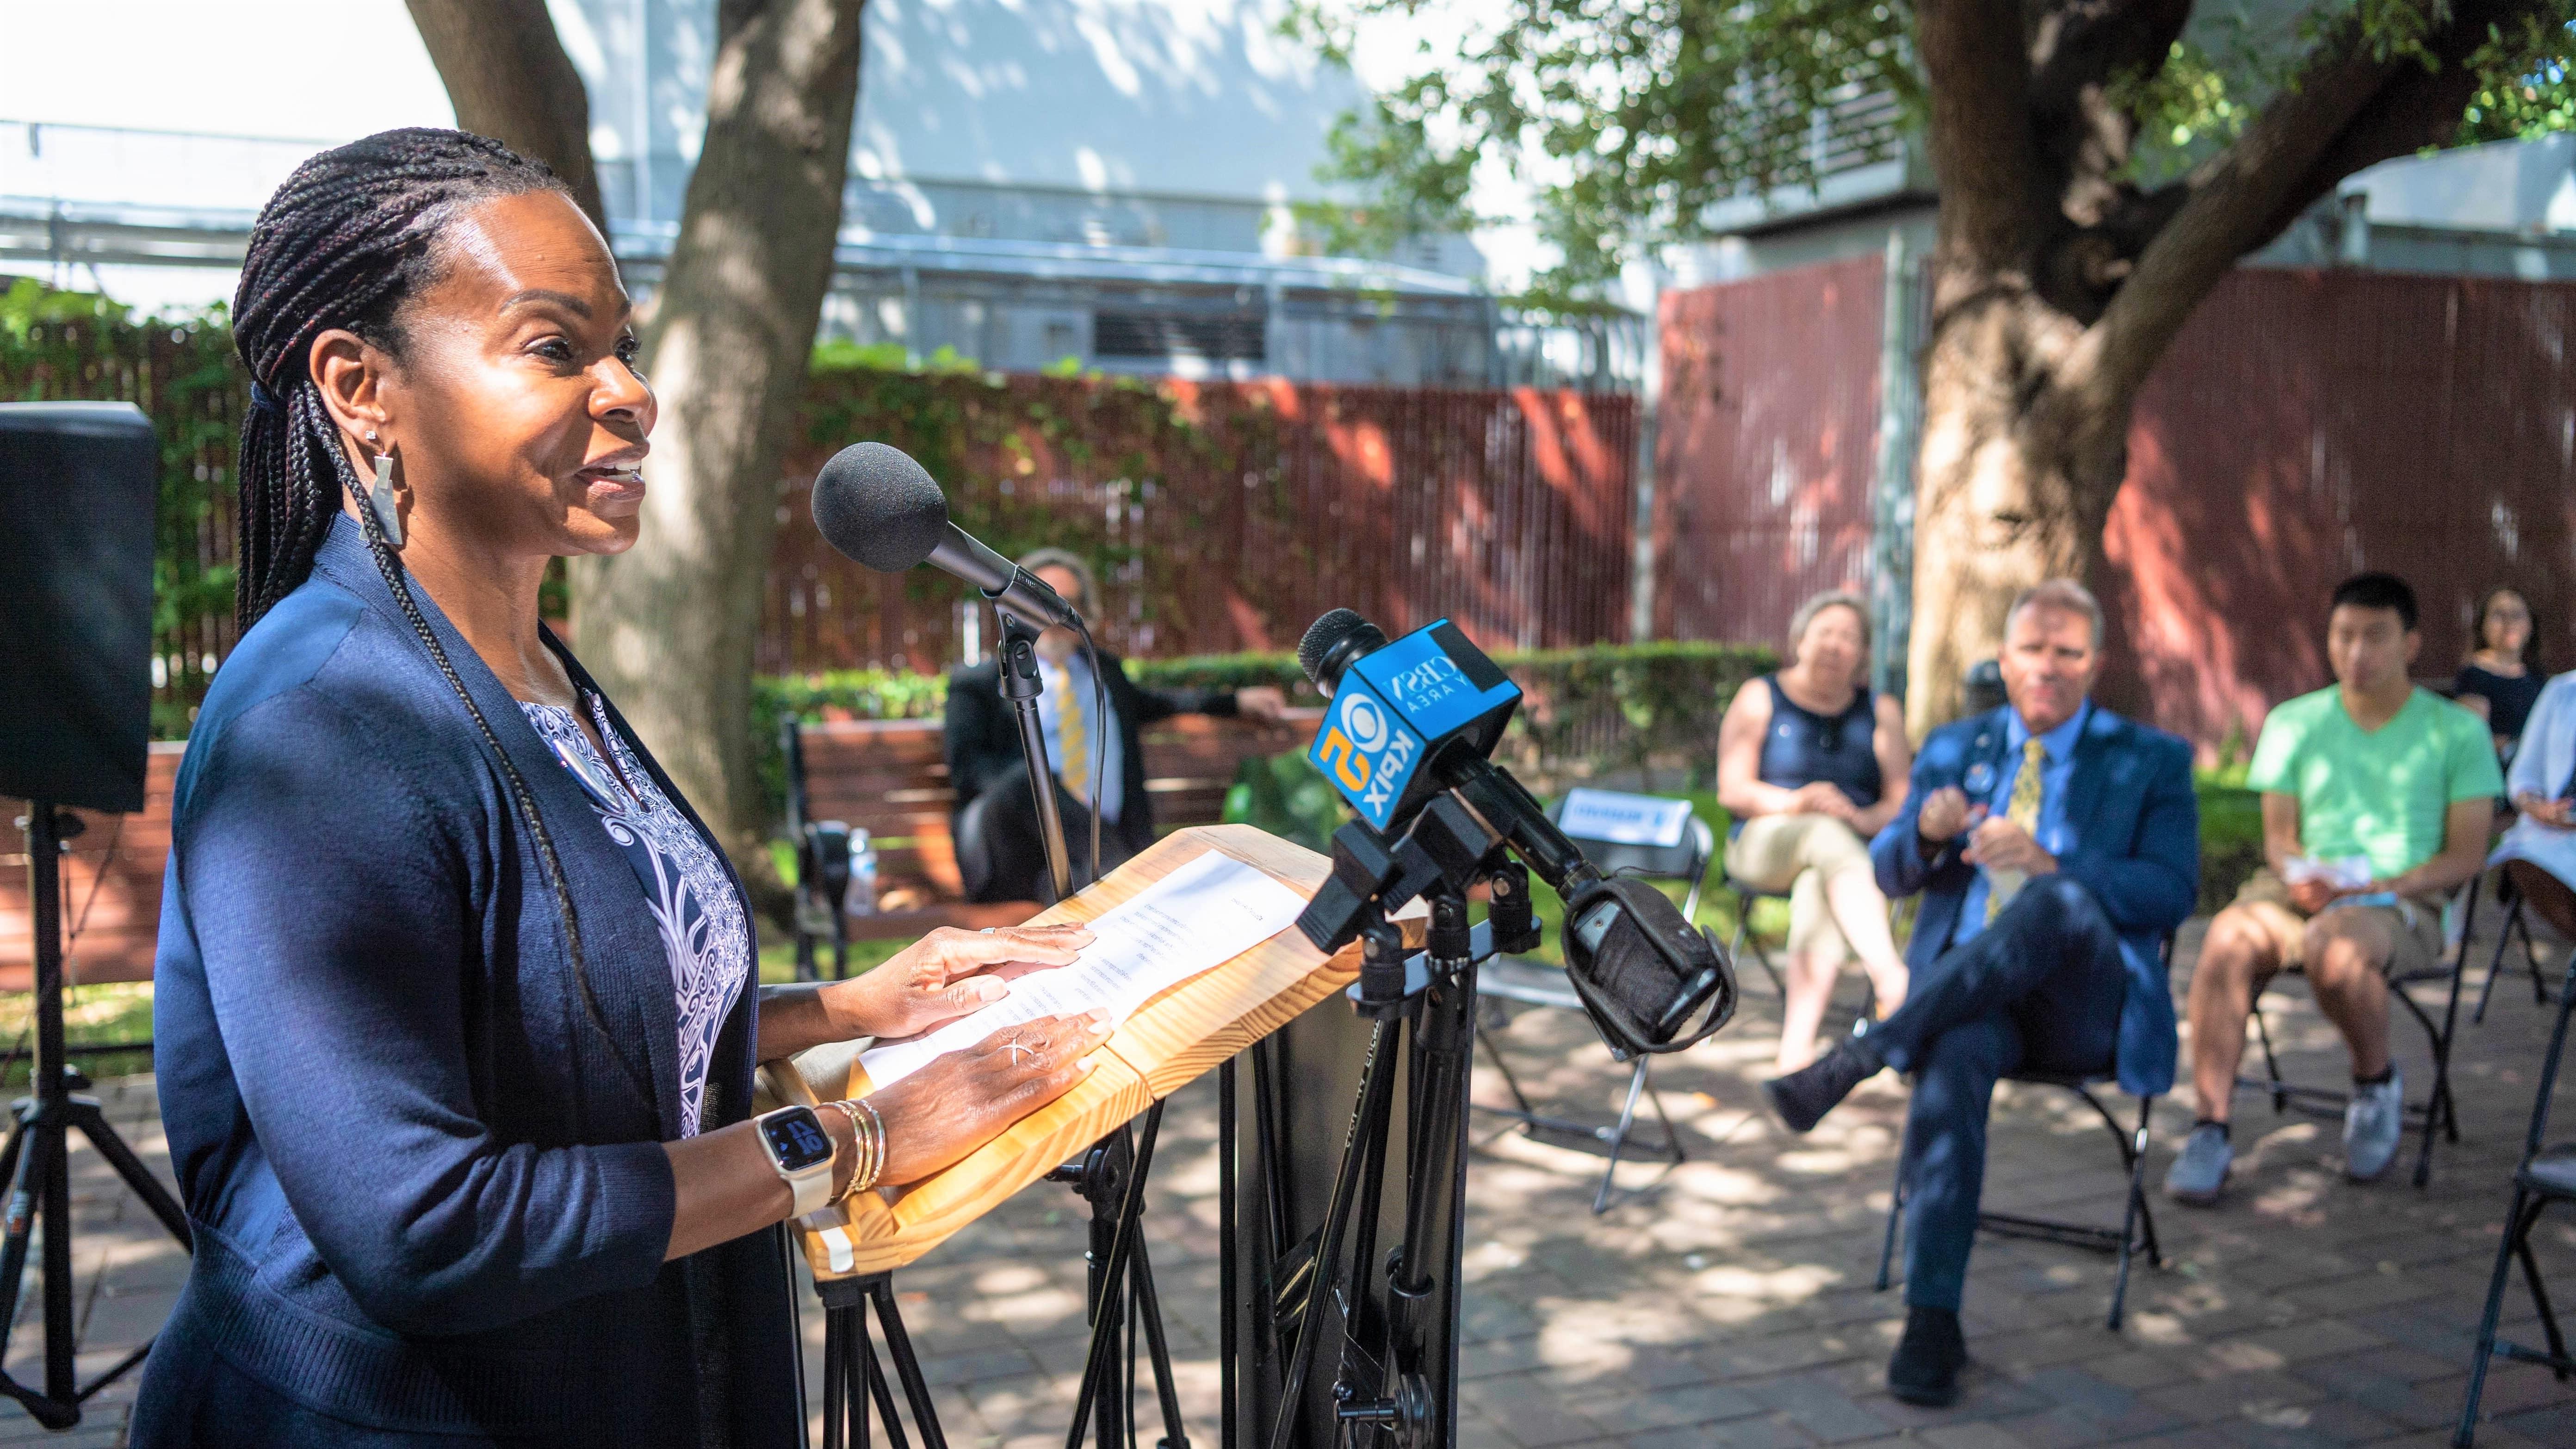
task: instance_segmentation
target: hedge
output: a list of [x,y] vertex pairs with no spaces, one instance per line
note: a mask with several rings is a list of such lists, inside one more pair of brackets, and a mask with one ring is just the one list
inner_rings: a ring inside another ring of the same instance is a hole
[[[1744,682],[1777,666],[1776,656],[1765,647],[1689,642],[1647,643],[1495,655],[1525,692],[1526,700],[1498,755],[1540,788],[1612,771],[1680,769],[1694,791],[1713,783],[1717,727],[1726,703]],[[755,725],[766,749],[773,749],[778,721],[791,716],[804,720],[933,718],[944,713],[947,677],[880,670],[856,670],[760,679],[755,685]],[[1270,685],[1288,691],[1293,704],[1321,704],[1291,653],[1265,652],[1126,661],[1127,672],[1142,687],[1215,690]],[[773,762],[766,770],[776,790],[784,786]]]

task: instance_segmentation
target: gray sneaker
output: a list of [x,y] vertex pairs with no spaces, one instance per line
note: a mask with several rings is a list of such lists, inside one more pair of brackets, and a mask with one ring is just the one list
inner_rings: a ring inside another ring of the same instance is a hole
[[2374,1181],[2389,1168],[2404,1132],[2404,1097],[2402,1073],[2393,1072],[2389,1081],[2371,1086],[2356,1086],[2346,1111],[2343,1138],[2349,1179],[2362,1182]]
[[2191,1206],[2214,1206],[2232,1165],[2233,1148],[2225,1129],[2216,1123],[2197,1124],[2167,1173],[2164,1187],[2169,1197]]

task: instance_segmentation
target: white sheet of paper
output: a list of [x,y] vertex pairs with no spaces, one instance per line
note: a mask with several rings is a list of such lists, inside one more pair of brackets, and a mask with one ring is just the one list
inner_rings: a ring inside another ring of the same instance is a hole
[[2293,857],[2284,862],[2284,884],[2297,885],[2309,880],[2321,880],[2338,889],[2356,890],[2368,884],[2373,879],[2373,867],[2369,857],[2356,855],[2329,859]]
[[1667,847],[1680,844],[1691,812],[1689,801],[1584,787],[1568,791],[1558,824],[1568,836],[1615,843]]
[[920,1037],[867,1050],[859,1059],[875,1087],[888,1087],[946,1053],[979,1043],[997,1030],[1045,1017],[1104,1008],[1120,1020],[1161,991],[1242,953],[1293,925],[1306,900],[1259,869],[1212,850],[1090,923],[1095,938],[1070,965],[1025,975],[1011,982],[1004,999]]

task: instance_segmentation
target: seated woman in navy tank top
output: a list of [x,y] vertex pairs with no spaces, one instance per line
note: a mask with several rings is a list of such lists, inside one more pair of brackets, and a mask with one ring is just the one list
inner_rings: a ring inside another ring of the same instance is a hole
[[1912,761],[1900,703],[1866,688],[1870,630],[1865,603],[1854,594],[1836,591],[1810,598],[1791,620],[1788,666],[1745,684],[1728,708],[1719,735],[1718,801],[1737,820],[1724,857],[1729,877],[1756,890],[1788,893],[1791,903],[1779,1069],[1786,1073],[1807,1065],[1838,971],[1856,955],[1872,983],[1881,1017],[1904,999],[1908,974],[1889,930],[1887,902],[1876,886],[1866,843],[1903,805]]

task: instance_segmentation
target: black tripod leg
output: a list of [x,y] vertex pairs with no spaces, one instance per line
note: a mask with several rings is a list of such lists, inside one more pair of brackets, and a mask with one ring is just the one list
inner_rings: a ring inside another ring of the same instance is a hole
[[1219,1065],[1217,1077],[1218,1113],[1220,1294],[1220,1449],[1238,1449],[1239,1388],[1238,1375],[1240,1305],[1237,1224],[1237,1058],[1230,1057]]
[[[880,1363],[873,1343],[862,1333],[859,1337],[859,1366],[868,1399],[875,1403],[891,1449],[909,1449],[909,1442],[892,1395],[892,1387]],[[859,1449],[864,1449],[865,1442],[862,1438]]]
[[1135,1243],[1132,1269],[1134,1297],[1142,1323],[1152,1373],[1167,1434],[1159,1449],[1190,1449],[1184,1429],[1165,1330],[1145,1239],[1140,1236]]
[[899,1312],[889,1277],[877,1279],[869,1291],[887,1347],[927,1449],[948,1449],[930,1394]]
[[1145,1124],[1127,1171],[1122,1204],[1116,1217],[1108,1260],[1102,1273],[1093,1335],[1073,1421],[1068,1432],[1067,1449],[1078,1449],[1085,1422],[1096,1407],[1101,1408],[1102,1449],[1108,1449],[1121,1429],[1105,1405],[1104,1384],[1116,1367],[1124,1323],[1120,1294],[1133,1255],[1140,1243],[1144,1186],[1153,1156],[1164,1104],[1158,1100],[1145,1115]]
[[12,1159],[4,1237],[0,1235],[0,1311],[0,1355],[4,1355],[11,1340],[23,1294],[23,1277],[37,1210],[37,1182],[45,1147],[33,1117],[40,1108],[33,1102],[21,1102],[7,1151]]
[[824,1417],[823,1449],[845,1449],[847,1364],[842,1347],[852,1309],[826,1308],[824,1321],[823,1375]]
[[84,1099],[75,1105],[75,1121],[95,1149],[105,1158],[141,1201],[183,1246],[193,1248],[192,1234],[184,1209],[115,1131],[98,1107]]
[[1326,1286],[1341,1255],[1364,1159],[1383,1153],[1397,1064],[1389,1059],[1397,1028],[1393,1020],[1381,1019],[1373,1027],[1358,1110],[1333,1190],[1314,1269],[1309,1298],[1301,1314],[1297,1339],[1268,1441],[1269,1449],[1287,1449],[1297,1425],[1305,1386],[1322,1332],[1324,1318],[1334,1306]]

